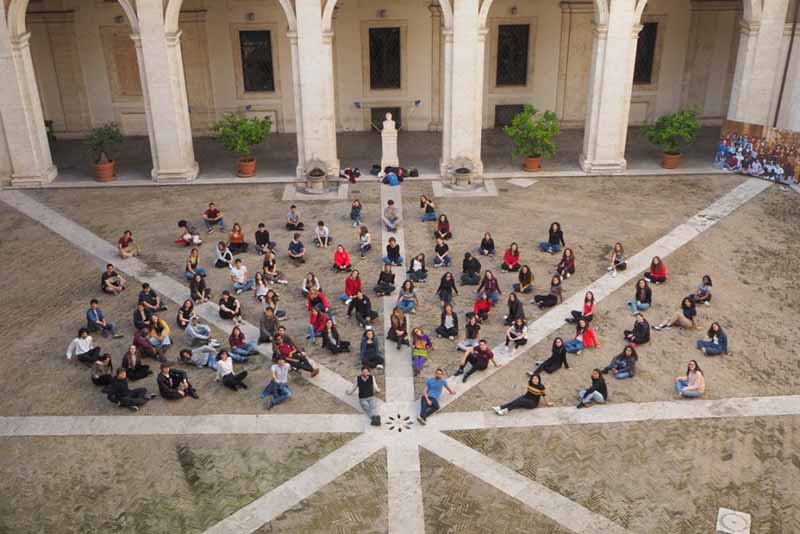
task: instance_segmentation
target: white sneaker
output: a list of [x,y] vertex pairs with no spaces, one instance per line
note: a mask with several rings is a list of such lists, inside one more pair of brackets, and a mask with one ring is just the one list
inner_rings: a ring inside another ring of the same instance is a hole
[[704,303],[706,306],[710,306],[710,304],[711,306],[710,301],[704,301]]
[[611,274],[612,277],[615,278],[617,277],[617,271],[612,271]]
[[495,406],[491,408],[498,414],[496,415],[501,415],[502,409],[501,410],[500,406]]
[[241,295],[242,294],[242,290],[241,289],[237,289],[236,292],[237,295]]
[[384,365],[380,364],[377,364],[376,367],[376,369],[382,370],[384,369]]
[[506,415],[509,411],[509,409],[501,409],[498,415],[502,416]]

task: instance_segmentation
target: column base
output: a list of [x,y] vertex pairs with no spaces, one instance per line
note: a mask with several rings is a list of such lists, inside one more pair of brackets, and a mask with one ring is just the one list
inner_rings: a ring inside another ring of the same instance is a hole
[[34,175],[12,175],[10,185],[13,187],[41,187],[50,183],[54,180],[58,172],[57,167],[53,165],[40,174]]
[[[447,162],[440,160],[439,165],[439,169],[440,175],[442,179],[449,180],[451,172],[453,169],[453,161]],[[470,160],[472,171],[472,175],[478,178],[483,178],[484,168],[482,160],[480,160],[473,162]]]
[[154,182],[167,184],[174,183],[178,184],[183,183],[188,183],[194,181],[197,177],[199,173],[199,164],[195,161],[189,168],[185,169],[170,170],[168,169],[152,169],[151,176]]
[[617,160],[604,161],[600,160],[589,160],[582,154],[579,159],[579,165],[583,171],[589,174],[601,175],[604,174],[616,174],[624,172],[627,168],[627,162],[624,158]]

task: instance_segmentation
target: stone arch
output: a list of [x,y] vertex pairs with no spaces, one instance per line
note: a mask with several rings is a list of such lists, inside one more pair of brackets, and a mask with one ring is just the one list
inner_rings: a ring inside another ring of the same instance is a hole
[[609,11],[608,0],[594,0],[594,5],[595,9],[594,20],[595,24],[600,26],[608,24],[609,15]]
[[332,31],[332,24],[333,12],[337,2],[337,0],[327,0],[324,7],[322,17],[322,29],[323,33],[328,33]]
[[492,5],[494,0],[483,0],[479,10],[479,29],[486,29],[487,27],[488,16]]
[[444,26],[445,30],[452,30],[453,26],[453,11],[452,7],[451,0],[439,0],[439,4],[441,8]]
[[760,20],[763,6],[763,0],[743,0],[743,16],[744,20],[749,21],[756,21]]
[[[28,32],[25,21],[29,0],[10,0],[7,13],[7,20],[10,36],[13,38],[18,38]],[[124,12],[134,33],[138,33],[138,18],[130,0],[118,0],[118,1]]]
[[[180,11],[183,1],[184,0],[168,0],[164,16],[164,22],[165,32],[168,34],[173,34],[179,32],[179,23]],[[118,0],[121,2],[124,0]]]
[[284,12],[287,19],[288,24],[288,28],[290,32],[296,32],[296,17],[290,0],[278,0]]
[[647,3],[647,0],[638,0],[638,1],[635,7],[634,18],[634,24],[639,24],[641,21],[642,15]]

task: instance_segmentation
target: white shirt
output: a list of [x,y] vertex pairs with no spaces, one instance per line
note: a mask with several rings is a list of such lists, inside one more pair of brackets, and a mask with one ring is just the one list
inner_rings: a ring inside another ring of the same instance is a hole
[[282,367],[277,364],[273,364],[271,367],[271,371],[276,379],[277,382],[281,384],[286,384],[288,379],[288,373],[291,366],[287,364]]
[[259,285],[257,284],[255,288],[255,293],[257,297],[265,297],[269,289],[267,285],[265,284]]
[[242,265],[239,269],[234,266],[230,266],[230,272],[232,277],[236,283],[244,284],[246,281],[248,272],[246,266]]
[[217,363],[217,378],[220,379],[229,374],[233,373],[233,360],[229,357],[224,360],[220,359]]
[[330,232],[329,227],[325,226],[319,227],[318,225],[315,229],[315,233],[318,239],[327,238],[330,236]]
[[90,336],[83,338],[79,336],[72,340],[68,347],[66,353],[66,357],[69,361],[75,355],[82,354],[89,352],[93,347],[93,338]]

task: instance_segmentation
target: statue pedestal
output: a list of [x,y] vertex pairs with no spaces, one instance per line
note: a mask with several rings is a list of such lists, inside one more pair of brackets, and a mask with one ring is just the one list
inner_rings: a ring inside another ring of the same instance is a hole
[[392,121],[392,113],[386,113],[381,132],[382,149],[381,170],[385,169],[388,166],[396,167],[399,166],[399,160],[397,148],[398,132],[395,126],[395,121]]

